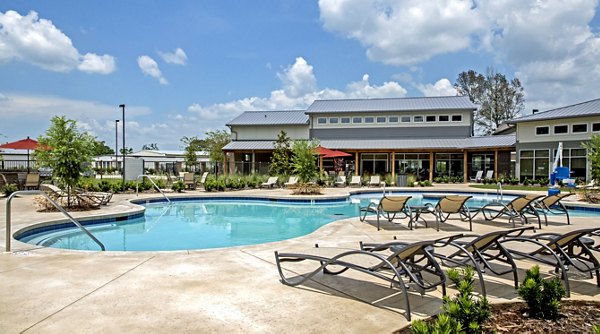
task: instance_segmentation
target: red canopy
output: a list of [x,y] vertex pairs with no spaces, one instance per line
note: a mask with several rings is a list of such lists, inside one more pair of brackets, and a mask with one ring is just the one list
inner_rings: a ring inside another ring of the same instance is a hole
[[31,139],[28,137],[25,139],[0,145],[0,148],[13,149],[34,150],[38,147],[39,143],[35,140]]
[[330,153],[324,155],[323,158],[331,158],[348,157],[353,155],[342,151],[339,151],[335,150]]
[[316,154],[319,155],[323,155],[334,154],[335,152],[335,151],[328,149],[319,145],[315,149]]

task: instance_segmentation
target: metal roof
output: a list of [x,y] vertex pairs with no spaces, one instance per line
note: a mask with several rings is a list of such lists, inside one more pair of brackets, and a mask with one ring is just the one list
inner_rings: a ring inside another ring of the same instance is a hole
[[303,110],[297,110],[295,111],[246,111],[226,124],[227,126],[234,125],[307,125],[309,122],[308,117]]
[[595,116],[600,115],[600,99],[597,99],[572,105],[536,113],[531,115],[524,116],[507,121],[507,123],[515,123],[533,121],[578,117]]
[[375,112],[406,111],[448,110],[476,110],[478,106],[472,103],[467,96],[445,96],[441,97],[421,97],[399,98],[363,99],[320,100],[315,100],[308,108],[306,114],[319,113],[350,112]]
[[[504,135],[502,136],[487,136],[481,137],[459,138],[415,139],[399,139],[391,140],[387,139],[365,140],[321,140],[320,145],[329,149],[350,150],[361,150],[384,149],[388,150],[407,149],[465,149],[503,147],[513,147],[516,143],[516,139],[515,135]],[[274,146],[272,141],[232,141],[222,149],[227,151],[238,150],[272,150]]]

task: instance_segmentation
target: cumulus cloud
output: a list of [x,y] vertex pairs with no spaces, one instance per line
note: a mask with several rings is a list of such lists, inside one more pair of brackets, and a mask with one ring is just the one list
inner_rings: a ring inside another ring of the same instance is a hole
[[173,53],[165,52],[167,53],[159,52],[159,54],[161,57],[166,63],[180,65],[185,65],[187,61],[187,56],[185,52],[180,48],[176,48]]
[[297,97],[316,90],[316,79],[313,73],[313,67],[306,62],[302,57],[298,57],[293,65],[287,67],[283,73],[278,73],[279,78],[283,84],[283,88],[288,96],[293,97]]
[[[597,97],[594,92],[600,90],[600,66],[597,61],[600,56],[600,35],[590,24],[597,12],[598,0],[509,0],[495,1],[449,0],[421,1],[415,0],[319,0],[320,18],[324,28],[347,38],[356,40],[364,46],[369,59],[391,65],[406,65],[422,63],[434,57],[458,51],[487,53],[495,58],[494,62],[505,64],[515,69],[515,75],[521,79],[525,88],[528,103],[558,106]],[[420,85],[419,89],[425,94],[436,94],[436,90],[445,88]]]
[[168,82],[163,76],[156,61],[152,58],[146,55],[141,55],[143,56],[138,57],[137,62],[139,67],[144,74],[155,78],[159,80],[160,84],[166,85]]
[[453,96],[458,94],[452,83],[446,78],[442,78],[433,84],[418,84],[417,87],[423,94],[425,96]]
[[49,71],[66,72],[76,69],[91,73],[109,74],[116,69],[114,58],[109,55],[100,56],[92,53],[81,55],[73,45],[71,39],[56,27],[50,20],[39,18],[37,13],[33,11],[24,16],[15,11],[9,10],[5,13],[0,12],[0,62],[20,61],[25,62]]

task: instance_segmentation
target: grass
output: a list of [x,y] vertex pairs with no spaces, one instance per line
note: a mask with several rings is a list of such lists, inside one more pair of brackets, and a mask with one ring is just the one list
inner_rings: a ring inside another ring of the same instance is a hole
[[[513,185],[502,185],[502,189],[505,190],[511,190],[532,191],[546,191],[548,190],[548,186],[535,186]],[[469,185],[469,187],[471,187],[479,189],[491,189],[495,190],[497,186],[496,184],[478,184],[476,185]],[[561,189],[562,192],[565,189]]]

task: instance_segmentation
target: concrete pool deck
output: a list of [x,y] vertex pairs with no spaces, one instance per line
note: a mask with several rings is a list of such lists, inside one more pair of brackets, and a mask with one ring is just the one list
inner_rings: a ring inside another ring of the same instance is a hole
[[[405,222],[399,225],[382,224],[382,231],[377,231],[374,218],[367,223],[351,218],[329,224],[309,235],[280,242],[223,249],[158,252],[95,252],[63,250],[32,246],[13,240],[11,252],[5,252],[6,200],[2,199],[0,206],[0,333],[20,333],[169,332],[320,333],[391,332],[407,324],[402,296],[363,275],[317,276],[313,282],[295,288],[281,284],[274,259],[273,251],[303,251],[317,243],[322,246],[356,248],[359,241],[390,241],[394,235],[403,240],[415,241],[468,231],[467,224],[455,220],[443,225],[440,233],[430,227],[409,231]],[[40,222],[64,218],[60,213],[41,213],[36,211],[32,196],[22,196],[12,200],[12,232]],[[493,303],[518,300],[509,274],[499,278],[489,273],[486,277],[488,297]],[[441,290],[421,294],[410,292],[413,319],[437,313],[441,305]],[[71,213],[76,217],[112,214],[138,210],[129,200],[136,198],[135,194],[114,195],[110,205],[98,210]],[[571,280],[572,299],[600,300],[600,290],[593,279],[579,275]],[[558,217],[542,228],[542,232],[563,232],[576,228],[599,226],[599,218],[571,217],[572,225],[566,225],[564,217]],[[226,194],[236,196],[290,196],[290,189],[234,191]],[[482,233],[509,226],[505,219],[489,224],[475,218],[473,225],[473,233]],[[345,195],[356,188],[325,188],[325,196]],[[445,190],[478,191],[463,185],[450,185],[425,189],[430,190]],[[211,196],[224,194],[188,190],[187,195]],[[161,197],[157,194],[141,194],[140,198]],[[308,273],[313,267],[309,266],[295,274]],[[520,263],[519,268],[526,268],[534,263]],[[544,273],[551,272],[551,267],[541,266]]]

